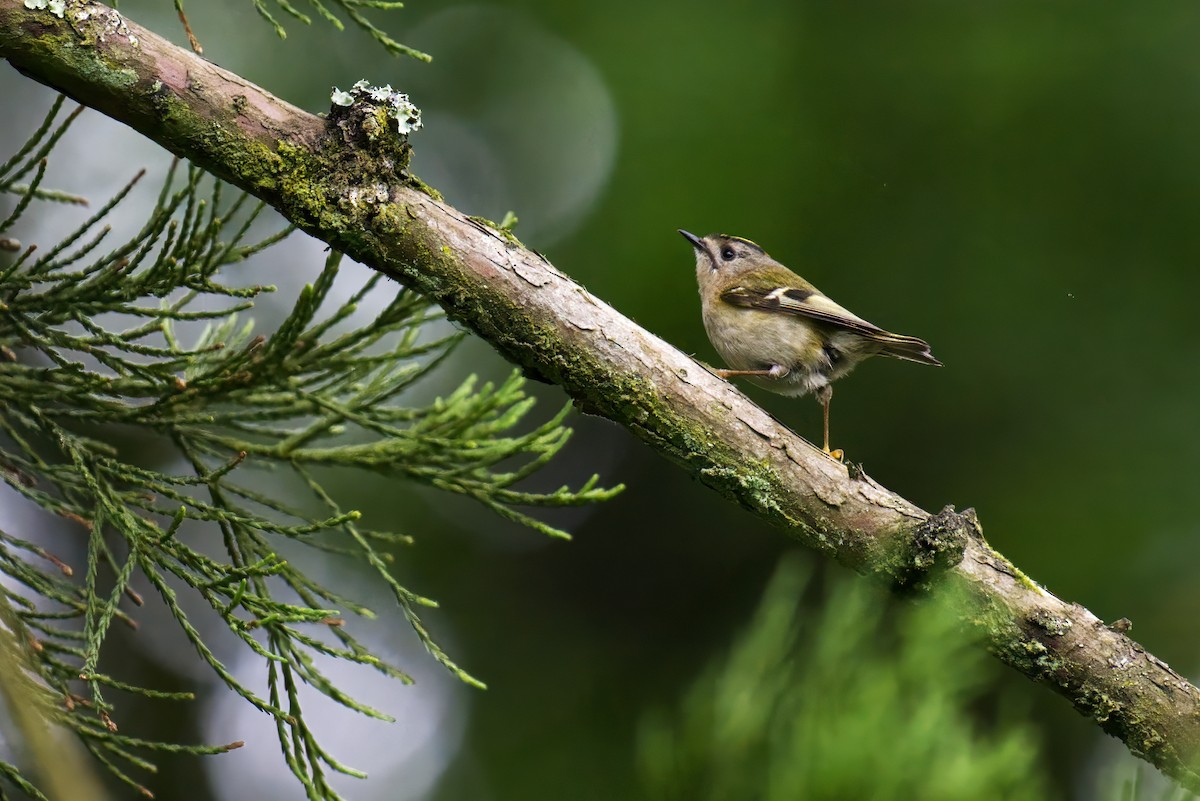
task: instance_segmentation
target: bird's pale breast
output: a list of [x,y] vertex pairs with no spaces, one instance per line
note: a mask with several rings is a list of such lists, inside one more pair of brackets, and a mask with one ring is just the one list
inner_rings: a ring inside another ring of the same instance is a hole
[[[765,370],[776,364],[788,368],[788,374],[781,379],[752,379],[756,384],[780,394],[797,396],[807,394],[829,383],[829,359],[823,348],[826,340],[813,324],[794,316],[749,309],[739,309],[733,314],[712,314],[706,303],[703,318],[707,334],[728,368],[739,370]],[[752,315],[754,319],[748,321],[744,315]]]

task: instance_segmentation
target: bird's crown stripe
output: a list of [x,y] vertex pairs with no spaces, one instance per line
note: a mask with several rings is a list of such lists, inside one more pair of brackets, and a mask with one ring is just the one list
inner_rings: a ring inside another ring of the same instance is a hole
[[721,234],[721,237],[728,240],[741,242],[749,245],[761,251],[764,249],[755,242],[746,238],[733,235]]

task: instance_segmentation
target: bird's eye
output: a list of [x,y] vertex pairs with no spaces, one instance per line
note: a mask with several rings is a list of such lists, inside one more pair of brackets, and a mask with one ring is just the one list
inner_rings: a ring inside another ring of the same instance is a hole
[[735,257],[735,252],[733,248],[727,245],[721,252],[722,259],[725,261],[732,261]]

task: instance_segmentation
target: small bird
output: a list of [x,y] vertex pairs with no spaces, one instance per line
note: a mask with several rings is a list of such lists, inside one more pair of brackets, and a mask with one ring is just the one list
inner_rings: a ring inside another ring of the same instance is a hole
[[716,233],[702,238],[681,229],[679,233],[691,243],[696,253],[696,266],[704,325],[712,344],[731,369],[714,370],[722,378],[746,376],[760,386],[783,395],[799,397],[813,392],[823,407],[825,453],[840,461],[843,452],[829,448],[829,407],[832,394],[832,382],[848,374],[860,362],[876,353],[934,366],[942,366],[926,342],[918,338],[890,333],[854,315],[783,265],[771,258],[761,247],[748,239]]

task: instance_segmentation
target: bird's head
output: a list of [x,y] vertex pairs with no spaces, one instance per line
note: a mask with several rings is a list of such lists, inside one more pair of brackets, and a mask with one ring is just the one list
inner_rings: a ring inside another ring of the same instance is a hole
[[750,240],[725,234],[711,234],[701,238],[680,228],[679,232],[695,249],[697,279],[702,290],[711,283],[726,285],[743,275],[777,264],[760,246]]

